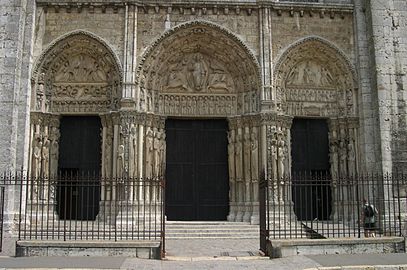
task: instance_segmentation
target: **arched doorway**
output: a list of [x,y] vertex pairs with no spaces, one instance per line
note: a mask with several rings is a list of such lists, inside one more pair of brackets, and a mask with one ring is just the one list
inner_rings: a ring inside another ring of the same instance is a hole
[[[336,187],[340,178],[357,173],[359,164],[357,150],[358,136],[357,99],[356,75],[346,56],[337,48],[329,42],[319,37],[307,37],[293,44],[281,55],[275,67],[275,77],[278,113],[287,115],[293,119],[285,128],[286,134],[281,136],[286,137],[289,144],[290,154],[287,162],[290,169],[288,173],[292,174],[293,180],[290,194],[286,195],[288,200],[292,197],[296,217],[300,220],[310,220],[317,219],[321,220],[346,218],[352,210],[343,210],[345,205],[350,203],[344,195],[336,192]],[[278,142],[279,133],[271,131],[268,136]],[[303,176],[298,179],[294,179],[300,172]],[[311,179],[320,179],[312,183]],[[323,178],[328,181],[322,183]],[[308,175],[304,178],[305,171]],[[342,207],[341,211],[337,210]]]
[[[198,139],[200,131],[191,131],[191,126],[197,126],[199,130],[205,127],[205,132],[214,131],[206,136],[215,136],[211,143],[209,139],[206,147],[192,147],[199,152],[190,154],[202,163],[216,163],[212,157],[216,154],[216,148],[210,147],[217,144],[224,159],[218,163],[223,165],[222,173],[204,176],[204,172],[200,172],[200,166],[195,165],[189,172],[182,176],[176,174],[175,160],[166,160],[167,190],[172,192],[166,196],[175,200],[186,195],[187,190],[178,196],[171,197],[177,189],[177,179],[183,178],[184,186],[191,178],[194,186],[201,186],[202,190],[193,192],[197,198],[207,190],[210,194],[211,187],[224,193],[218,196],[227,199],[226,212],[222,217],[200,217],[191,212],[198,219],[227,219],[231,221],[250,221],[255,222],[258,218],[257,199],[257,184],[260,170],[258,144],[259,146],[258,115],[260,108],[260,94],[261,84],[259,66],[253,54],[238,37],[223,27],[206,21],[194,21],[179,25],[163,34],[144,54],[139,69],[138,109],[167,117],[167,125],[172,133],[166,135],[167,151],[172,149],[175,137],[181,136],[181,130],[189,129],[191,136],[186,135],[185,140],[195,141],[190,145],[197,145],[206,141]],[[199,205],[188,211],[212,211],[203,209],[202,200],[191,202]],[[205,185],[201,185],[206,179],[212,179]],[[146,176],[151,174],[150,170],[146,167]],[[146,130],[154,133],[154,126]],[[170,200],[169,204],[175,207],[176,203]],[[172,154],[167,152],[167,158],[171,158]],[[176,125],[184,127],[177,130]],[[179,152],[184,145],[179,145]],[[185,156],[185,164],[189,158]],[[211,169],[205,173],[216,171]],[[215,185],[221,181],[220,187]]]
[[[61,219],[94,220],[98,214],[101,196],[100,175],[112,174],[104,168],[113,168],[108,164],[112,162],[112,152],[101,151],[103,145],[108,145],[111,138],[101,135],[102,123],[104,130],[113,128],[107,124],[112,112],[118,109],[118,102],[121,97],[121,72],[118,59],[105,42],[92,34],[84,31],[75,31],[64,36],[55,41],[44,51],[36,62],[35,68],[32,76],[33,88],[31,108],[31,128],[30,173],[32,178],[36,180],[30,194],[32,198],[41,198],[43,204],[57,205],[56,212]],[[93,175],[92,184],[87,176],[85,184],[84,176]]]

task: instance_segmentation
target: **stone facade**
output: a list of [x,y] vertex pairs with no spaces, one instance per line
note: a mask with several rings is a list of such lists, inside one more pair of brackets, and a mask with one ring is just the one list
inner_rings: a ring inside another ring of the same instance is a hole
[[[229,122],[228,145],[229,161],[230,213],[227,220],[258,222],[257,185],[261,174],[278,179],[291,170],[290,129],[293,117],[328,119],[329,133],[331,174],[336,175],[375,170],[382,172],[406,171],[407,148],[406,99],[406,22],[407,8],[402,0],[381,1],[347,0],[313,1],[251,1],[241,0],[219,1],[103,1],[81,0],[60,1],[42,0],[0,0],[3,11],[0,22],[1,93],[0,170],[24,168],[34,177],[46,177],[57,173],[58,163],[59,120],[62,115],[100,115],[102,122],[102,176],[107,177],[154,177],[163,173],[165,168],[165,121],[167,117],[204,119],[211,118],[227,118]],[[273,199],[282,198],[277,183],[272,192]],[[113,187],[108,193],[113,200],[117,195]],[[17,207],[9,204],[7,213],[12,213]],[[135,199],[138,193],[131,191],[127,195]],[[290,205],[286,201],[274,203]]]

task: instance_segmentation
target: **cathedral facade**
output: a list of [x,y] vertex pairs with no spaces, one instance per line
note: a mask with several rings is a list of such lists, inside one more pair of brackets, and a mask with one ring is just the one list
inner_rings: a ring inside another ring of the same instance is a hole
[[[0,169],[4,171],[23,168],[32,177],[51,177],[61,172],[95,172],[105,179],[148,179],[165,176],[167,180],[167,217],[171,220],[220,220],[259,223],[258,187],[261,176],[279,180],[294,171],[325,171],[332,175],[355,175],[361,172],[384,172],[407,171],[406,44],[406,23],[407,7],[404,1],[327,0],[323,1],[260,1],[238,0],[225,1],[77,0],[62,1],[42,0],[0,0],[2,8],[1,35],[1,92]],[[19,203],[10,193],[5,216],[11,222]],[[119,197],[113,186],[104,183],[107,200]],[[126,191],[127,197],[136,200],[138,195],[133,191]],[[276,197],[283,196],[275,189]]]

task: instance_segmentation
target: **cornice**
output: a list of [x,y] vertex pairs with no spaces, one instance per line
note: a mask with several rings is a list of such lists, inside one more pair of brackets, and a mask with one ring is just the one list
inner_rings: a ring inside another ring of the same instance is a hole
[[123,8],[127,5],[133,5],[144,8],[152,8],[156,10],[165,9],[170,13],[172,9],[187,8],[217,8],[222,9],[222,13],[229,14],[240,14],[243,8],[250,16],[253,10],[264,8],[270,8],[274,10],[279,14],[284,11],[288,11],[290,15],[294,12],[299,12],[301,17],[305,12],[312,16],[312,12],[318,12],[322,16],[333,16],[331,12],[338,13],[352,13],[354,8],[352,4],[338,3],[324,3],[302,2],[294,2],[286,1],[282,2],[273,0],[246,0],[230,1],[208,0],[197,0],[193,1],[179,0],[164,1],[160,0],[58,0],[36,0],[37,5],[44,7],[52,7],[57,10],[64,8],[68,10],[75,9],[80,12],[84,8],[95,8],[100,7],[103,9],[107,7],[111,7],[115,10]]

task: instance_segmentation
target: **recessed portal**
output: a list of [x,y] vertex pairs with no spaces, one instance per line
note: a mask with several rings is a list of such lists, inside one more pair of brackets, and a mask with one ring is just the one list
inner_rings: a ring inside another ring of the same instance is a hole
[[294,210],[299,220],[324,220],[328,219],[331,211],[331,191],[329,179],[329,155],[328,126],[326,120],[320,119],[294,119],[291,130],[292,142],[292,166],[293,184],[292,191],[294,206]]
[[100,189],[100,182],[99,177],[100,173],[101,153],[101,139],[100,135],[101,129],[101,125],[100,118],[96,116],[69,116],[61,118],[60,125],[61,139],[60,137],[59,167],[59,181],[57,185],[57,209],[60,219],[87,220],[94,220],[99,211]]
[[226,120],[175,120],[171,119],[166,121],[167,148],[166,165],[166,215],[169,220],[181,220],[185,221],[202,220],[225,220],[229,212],[229,190],[227,152],[227,131],[228,125]]

